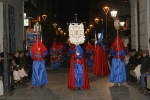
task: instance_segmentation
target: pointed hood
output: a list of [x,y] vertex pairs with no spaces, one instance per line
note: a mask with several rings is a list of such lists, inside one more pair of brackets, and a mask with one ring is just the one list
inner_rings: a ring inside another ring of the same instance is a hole
[[76,45],[75,50],[74,48],[73,53],[76,53],[77,50],[80,56],[81,55],[83,54],[83,51],[80,45]]
[[47,49],[44,45],[39,38],[35,41],[35,42],[31,48],[31,51],[34,53],[36,53],[38,50],[42,52],[46,52]]
[[104,30],[102,30],[100,37],[98,41],[98,45],[101,46],[102,46],[103,50],[105,50],[105,47],[103,43],[103,36]]
[[94,50],[94,46],[89,42],[88,43],[86,46],[86,50],[92,52]]
[[74,43],[73,45],[72,43],[70,46],[70,51],[73,51],[75,47]]
[[[118,38],[117,36],[113,43],[111,47],[109,47],[113,50],[115,51],[113,52],[120,52],[124,50],[125,50],[124,46],[122,42],[121,37],[118,36]],[[118,47],[118,48],[117,49],[117,47]]]
[[57,48],[57,44],[58,43],[54,42],[53,41],[52,50],[56,50]]

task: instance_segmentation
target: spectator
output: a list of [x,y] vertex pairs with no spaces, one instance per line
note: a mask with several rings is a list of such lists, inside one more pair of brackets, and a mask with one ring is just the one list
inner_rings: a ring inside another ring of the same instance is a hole
[[20,84],[21,80],[21,78],[18,71],[19,69],[20,64],[21,65],[19,58],[19,52],[16,51],[13,56],[12,62],[13,68],[13,73],[15,86],[18,86],[16,85]]
[[[137,54],[138,54],[138,55],[133,65],[133,70],[130,71],[130,73],[132,76],[131,76],[133,82],[134,79],[136,81],[138,80],[138,82],[140,81],[140,76],[141,76],[140,68],[141,69],[141,62],[143,57],[142,57],[142,51],[139,51]],[[132,77],[133,76],[133,77]]]
[[125,65],[128,65],[130,57],[129,54],[129,53],[128,51],[124,59]]
[[145,93],[146,91],[146,85],[145,78],[150,75],[150,62],[149,64],[150,61],[149,52],[146,50],[145,49],[142,53],[143,58],[141,64],[141,85],[142,89],[140,91],[141,93]]
[[10,88],[11,90],[15,90],[14,86],[14,82],[13,71],[12,59],[12,55],[10,54],[8,54],[8,64],[10,72]]
[[133,65],[135,61],[136,57],[136,50],[132,49],[129,53],[130,59],[129,57],[129,62],[126,66],[126,74],[128,79],[129,79],[130,73],[130,72],[133,68]]
[[26,64],[26,60],[23,56],[24,52],[22,51],[20,52],[19,53],[19,58],[21,65],[20,63],[19,70],[19,74],[22,80],[21,83],[21,84],[23,87],[26,83],[26,77],[28,76],[25,71],[24,68]]

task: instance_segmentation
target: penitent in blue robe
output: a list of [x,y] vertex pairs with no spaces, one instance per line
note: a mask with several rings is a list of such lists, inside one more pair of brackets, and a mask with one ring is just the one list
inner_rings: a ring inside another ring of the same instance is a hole
[[60,51],[58,50],[53,50],[51,47],[50,50],[51,56],[50,60],[51,58],[50,65],[51,69],[53,70],[57,70],[61,65],[61,64],[60,60],[58,56],[60,53]]
[[90,51],[86,51],[86,56],[87,64],[89,67],[93,67],[94,63],[93,58],[90,57],[93,57],[93,53],[89,52]]
[[[32,72],[32,86],[43,86],[47,84],[48,84],[47,73],[46,74],[45,61],[43,60],[35,60],[33,61]],[[33,55],[33,54],[31,51],[30,54],[31,58]],[[47,54],[47,53],[46,51],[44,54],[44,58]],[[40,55],[39,54],[38,58],[42,57]]]
[[[109,81],[115,83],[124,83],[126,80],[126,74],[124,60],[122,60],[119,58],[113,58],[112,61],[112,65],[111,70],[110,77]],[[124,51],[119,52],[119,54],[125,55],[125,51],[123,50]],[[115,55],[113,50],[112,49],[111,52],[113,52],[114,55],[113,56],[117,55],[117,52]]]

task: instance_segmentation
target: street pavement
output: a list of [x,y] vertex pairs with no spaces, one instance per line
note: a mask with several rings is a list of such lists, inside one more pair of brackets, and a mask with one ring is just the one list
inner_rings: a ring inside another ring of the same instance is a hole
[[57,70],[53,71],[50,68],[48,63],[47,66],[47,73],[49,82],[48,85],[44,86],[43,88],[39,88],[31,89],[31,84],[28,85],[23,88],[19,88],[15,89],[12,96],[7,97],[4,99],[2,100],[150,100],[150,98],[139,92],[138,88],[139,86],[140,85],[135,82],[127,82],[126,81],[125,86],[114,86],[112,82],[111,84],[109,81],[109,76],[103,77],[99,77],[92,75],[92,69],[90,68],[88,68],[88,73],[90,84],[90,90],[69,90],[67,89],[68,81],[69,65],[69,61],[66,61],[63,66]]

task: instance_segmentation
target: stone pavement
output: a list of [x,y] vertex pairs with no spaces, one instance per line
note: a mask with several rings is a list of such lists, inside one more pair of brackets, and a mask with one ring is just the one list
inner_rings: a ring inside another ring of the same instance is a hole
[[14,91],[13,96],[8,97],[3,100],[150,100],[149,96],[145,96],[138,91],[138,84],[130,82],[129,83],[125,83],[125,86],[112,86],[114,85],[107,80],[109,80],[109,76],[103,77],[97,77],[92,75],[92,70],[89,68],[88,70],[89,74],[90,88],[92,89],[88,90],[68,90],[67,87],[68,75],[69,69],[69,65],[67,61],[64,66],[59,69],[55,71],[50,70],[49,65],[47,67],[47,72],[48,76],[49,84],[42,88],[31,89],[31,85],[29,85],[21,89],[19,89],[19,88]]

